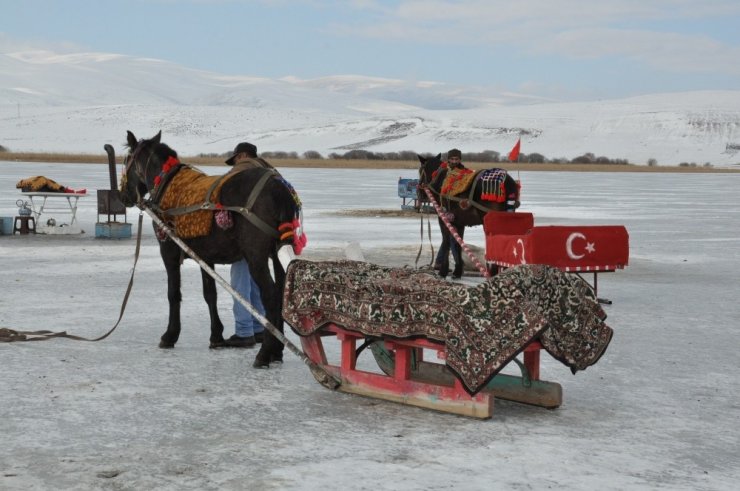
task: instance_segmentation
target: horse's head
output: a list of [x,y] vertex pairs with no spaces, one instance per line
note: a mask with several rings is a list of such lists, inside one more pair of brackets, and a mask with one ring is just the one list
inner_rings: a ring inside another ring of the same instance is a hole
[[421,184],[428,185],[436,178],[436,173],[440,167],[442,162],[441,153],[433,157],[426,158],[418,154],[417,156],[420,162],[419,174],[420,182]]
[[160,172],[164,161],[170,156],[177,156],[176,152],[161,142],[161,131],[150,139],[137,140],[133,132],[127,131],[127,144],[129,152],[125,159],[125,169],[121,179],[120,187],[121,199],[124,205],[129,207],[139,202],[154,186],[154,179]]

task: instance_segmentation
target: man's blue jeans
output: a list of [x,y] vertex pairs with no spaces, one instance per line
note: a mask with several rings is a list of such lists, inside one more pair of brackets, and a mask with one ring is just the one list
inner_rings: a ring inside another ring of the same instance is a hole
[[[252,304],[259,313],[264,316],[265,310],[261,300],[259,289],[251,275],[246,260],[242,260],[232,264],[231,269],[231,287]],[[249,337],[264,330],[263,326],[253,317],[251,313],[235,299],[233,306],[233,312],[235,320],[235,335],[242,337]]]
[[[449,239],[450,247],[448,254],[451,253],[453,254],[453,260],[455,256],[455,251],[461,251],[461,248],[457,241],[451,235]],[[442,248],[440,247],[436,256],[435,260],[435,264],[440,264],[443,259]]]

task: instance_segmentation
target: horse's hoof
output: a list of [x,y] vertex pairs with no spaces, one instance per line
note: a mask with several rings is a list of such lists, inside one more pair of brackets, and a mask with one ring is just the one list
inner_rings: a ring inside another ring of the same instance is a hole
[[264,358],[259,354],[258,354],[253,363],[253,368],[264,369],[270,368],[269,367],[269,360]]
[[168,342],[162,341],[161,340],[158,346],[158,347],[162,349],[173,349],[175,345],[176,344]]
[[217,349],[227,347],[226,341],[222,340],[220,341],[211,341],[209,345],[209,349]]
[[461,279],[461,275],[453,275],[452,278],[453,280],[457,280]]
[[281,364],[283,363],[283,352],[275,354],[273,353],[270,358],[270,363]]

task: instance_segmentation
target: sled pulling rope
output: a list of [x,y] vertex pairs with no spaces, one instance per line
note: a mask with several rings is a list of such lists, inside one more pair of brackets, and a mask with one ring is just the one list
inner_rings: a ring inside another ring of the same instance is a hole
[[[421,217],[420,228],[420,245],[416,256],[414,265],[417,270],[418,268],[419,260],[423,251],[424,245],[424,214],[420,213]],[[433,268],[435,253],[434,245],[432,244],[431,229],[431,224],[429,220],[429,216],[427,213],[427,233],[430,247],[431,251],[431,256],[430,261],[428,266]]]
[[246,309],[253,317],[307,365],[317,381],[326,387],[334,390],[340,386],[341,382],[326,370],[314,362],[280,331],[235,290],[231,287],[230,283],[225,280],[210,266],[205,262],[156,215],[150,208],[143,204],[139,204],[140,209],[150,216],[154,223],[192,259],[196,261],[202,269],[218,283]]
[[455,239],[471,260],[473,263],[486,279],[491,277],[491,276],[487,268],[481,264],[481,263],[475,255],[464,242],[460,236],[456,228],[446,217],[440,206],[437,202],[429,188],[425,185],[420,185],[430,200],[437,214]]

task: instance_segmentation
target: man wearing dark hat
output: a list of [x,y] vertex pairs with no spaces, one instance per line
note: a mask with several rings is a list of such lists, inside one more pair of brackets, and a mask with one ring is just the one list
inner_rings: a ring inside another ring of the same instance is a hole
[[[235,322],[235,334],[225,341],[227,346],[238,348],[249,348],[262,341],[264,328],[245,307],[235,299],[233,305],[233,311]],[[231,265],[231,287],[254,306],[257,311],[264,317],[265,310],[261,300],[259,289],[250,273],[247,261],[243,259]],[[262,159],[257,157],[257,146],[247,142],[241,142],[235,148],[233,154],[224,162],[234,168],[229,172],[237,172],[256,167],[273,168],[269,163]]]
[[249,142],[240,142],[235,148],[233,154],[224,162],[228,165],[233,166],[232,172],[236,172],[250,168],[256,167],[275,168],[263,159],[257,157],[257,147]]

